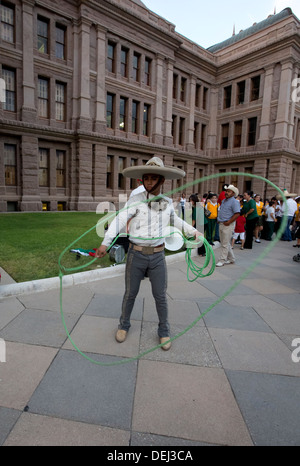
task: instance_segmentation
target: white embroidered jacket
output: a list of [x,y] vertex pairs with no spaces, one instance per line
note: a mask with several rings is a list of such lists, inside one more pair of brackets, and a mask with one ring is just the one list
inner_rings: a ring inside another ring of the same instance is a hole
[[[112,222],[101,245],[109,246],[120,232],[124,232],[128,229],[129,238],[132,243],[141,246],[150,246],[155,247],[164,243],[164,230],[170,225],[174,226],[187,236],[193,237],[197,230],[186,222],[179,218],[174,209],[172,199],[161,195],[159,200],[151,202],[147,201],[147,193],[144,192],[131,197],[125,206]],[[157,199],[157,197],[149,195],[149,198]]]

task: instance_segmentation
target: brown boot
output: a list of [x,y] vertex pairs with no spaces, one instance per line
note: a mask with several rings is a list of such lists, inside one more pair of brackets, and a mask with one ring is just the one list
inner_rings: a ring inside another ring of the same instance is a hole
[[117,342],[122,343],[126,340],[127,334],[128,332],[124,330],[118,329],[115,335],[115,338]]
[[171,343],[172,344],[170,340],[170,337],[164,337],[160,338],[160,344],[165,344],[161,347],[164,351],[168,351],[171,347]]

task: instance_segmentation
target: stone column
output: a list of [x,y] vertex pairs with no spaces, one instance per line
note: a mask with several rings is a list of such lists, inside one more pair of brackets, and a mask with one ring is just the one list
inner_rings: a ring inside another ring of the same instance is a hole
[[77,147],[76,165],[77,171],[77,203],[76,210],[83,211],[93,210],[92,185],[92,145],[91,143],[81,139],[78,140]]
[[26,136],[28,135],[22,137],[21,149],[22,167],[22,196],[20,208],[21,211],[41,211],[42,207],[39,189],[39,177],[38,179],[39,171],[38,144],[38,138],[34,136]]
[[163,72],[164,56],[157,54],[156,61],[156,98],[154,119],[153,138],[153,142],[157,144],[163,144],[163,134],[162,130],[163,116]]
[[91,23],[88,19],[81,17],[79,27],[79,65],[78,69],[79,75],[79,118],[78,125],[79,129],[90,131],[92,128],[92,123],[90,113],[90,29]]
[[273,81],[274,67],[273,66],[266,70],[265,74],[265,78],[263,96],[262,112],[261,116],[260,131],[259,138],[257,142],[257,150],[269,150],[270,129],[271,103]]
[[167,147],[173,145],[172,128],[172,124],[173,102],[173,71],[174,63],[171,59],[167,63],[167,87],[166,85],[167,90],[166,113],[164,143]]
[[[295,144],[296,140],[296,136],[293,140],[293,135],[295,123],[294,118],[295,120],[295,109],[296,103],[295,99],[292,99],[291,108],[290,118],[288,130],[288,137],[290,141],[290,145],[289,149],[296,150]],[[298,77],[299,73],[299,69],[300,68],[296,67],[293,72],[293,83]]]
[[210,154],[214,155],[217,148],[217,125],[218,103],[218,88],[211,88],[210,93],[210,119],[208,127],[208,131],[206,151],[208,155]]
[[33,51],[33,33],[34,29],[33,24],[33,9],[35,2],[34,0],[24,0],[22,4],[23,51],[23,92],[22,115],[22,120],[27,122],[34,123],[36,122],[37,112],[35,102],[35,89],[34,74]]
[[289,117],[291,97],[291,91],[293,71],[293,64],[289,61],[282,63],[281,77],[279,93],[275,133],[273,141],[272,148],[276,149],[287,148],[288,146],[288,133]]
[[107,146],[100,144],[96,144],[94,148],[93,157],[94,158],[93,163],[93,169],[94,173],[93,182],[93,188],[95,201],[99,203],[105,200],[106,192],[106,187],[107,165]]
[[195,109],[196,87],[196,77],[191,75],[190,80],[190,91],[189,112],[188,124],[187,133],[187,150],[189,151],[194,149],[195,148],[194,139],[194,135],[195,127],[194,129],[195,119]]
[[106,103],[106,89],[105,85],[106,65],[106,29],[98,25],[97,26],[97,71],[96,94],[96,112],[95,131],[100,132],[104,132],[106,127],[106,117],[105,113]]

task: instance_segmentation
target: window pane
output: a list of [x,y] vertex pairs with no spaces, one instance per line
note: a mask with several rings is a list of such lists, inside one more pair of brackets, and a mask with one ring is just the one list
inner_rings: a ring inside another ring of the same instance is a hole
[[44,118],[48,118],[48,90],[49,84],[48,80],[41,78],[39,78],[38,83],[38,112],[39,116]]
[[63,121],[65,121],[65,84],[61,83],[56,83],[56,120]]
[[59,150],[57,151],[56,152],[56,186],[59,187],[65,187],[65,151],[61,151]]
[[14,9],[4,5],[1,5],[1,38],[6,41],[14,43]]
[[5,176],[5,185],[8,186],[15,186],[16,184],[16,146],[11,144],[4,144],[4,154]]
[[15,79],[15,71],[13,70],[2,68],[2,76],[5,82],[5,100],[3,108],[8,111],[15,111]]
[[57,25],[56,28],[56,57],[61,59],[65,59],[65,32],[66,32],[64,27]]
[[49,181],[49,172],[48,168],[49,160],[49,150],[47,149],[39,149],[39,186],[42,186],[47,187],[49,184],[48,179]]
[[38,35],[37,39],[38,45],[37,43],[38,50],[39,52],[47,54],[48,52],[48,22],[44,20],[38,18],[37,23],[37,35]]
[[113,110],[114,96],[111,94],[107,94],[107,127],[109,128],[113,128]]

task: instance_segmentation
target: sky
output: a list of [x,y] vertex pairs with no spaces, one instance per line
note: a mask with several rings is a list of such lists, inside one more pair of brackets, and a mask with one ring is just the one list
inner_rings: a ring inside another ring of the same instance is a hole
[[274,9],[278,13],[287,7],[292,8],[294,14],[300,19],[300,0],[190,0],[141,0],[147,8],[176,25],[176,31],[204,48],[211,46],[232,37],[234,26],[236,34],[245,29],[267,18],[270,14],[274,14]]

